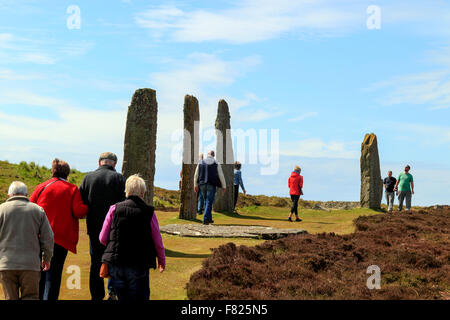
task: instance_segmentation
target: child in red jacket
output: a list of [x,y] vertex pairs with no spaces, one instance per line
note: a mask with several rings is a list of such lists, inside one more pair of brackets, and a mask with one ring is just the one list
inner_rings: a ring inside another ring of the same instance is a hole
[[296,219],[296,221],[302,221],[298,216],[298,202],[301,195],[303,195],[302,189],[303,187],[303,176],[300,175],[301,169],[297,164],[294,168],[294,170],[289,178],[288,182],[288,186],[290,190],[290,194],[292,202],[293,202],[288,220],[292,223],[292,214],[295,213]]

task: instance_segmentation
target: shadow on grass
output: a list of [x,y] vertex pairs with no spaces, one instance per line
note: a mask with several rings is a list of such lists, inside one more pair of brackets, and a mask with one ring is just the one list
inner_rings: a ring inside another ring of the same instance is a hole
[[275,218],[271,218],[256,216],[251,216],[238,213],[230,212],[221,212],[219,213],[228,217],[240,219],[258,220],[273,221],[287,221],[287,217],[286,219]]
[[177,251],[173,251],[169,249],[165,248],[165,253],[167,257],[182,258],[207,258],[211,255],[209,254],[198,254],[186,253]]

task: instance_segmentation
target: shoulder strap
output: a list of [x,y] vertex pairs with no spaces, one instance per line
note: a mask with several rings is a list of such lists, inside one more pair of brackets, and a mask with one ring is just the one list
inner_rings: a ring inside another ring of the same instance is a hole
[[58,179],[53,181],[49,183],[43,188],[42,189],[39,193],[36,199],[36,203],[37,202],[40,196],[46,188],[50,186],[52,184],[60,180],[59,177]]

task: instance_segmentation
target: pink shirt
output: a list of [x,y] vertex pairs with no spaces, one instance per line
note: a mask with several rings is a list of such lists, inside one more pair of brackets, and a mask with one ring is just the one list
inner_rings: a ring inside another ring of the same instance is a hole
[[[156,214],[153,215],[151,222],[152,238],[155,245],[158,261],[159,265],[165,266],[165,250],[163,245],[162,238],[160,233],[159,226]],[[99,239],[102,244],[106,246],[109,239],[111,226],[116,208],[116,205],[112,205],[109,210],[106,217],[100,234]]]

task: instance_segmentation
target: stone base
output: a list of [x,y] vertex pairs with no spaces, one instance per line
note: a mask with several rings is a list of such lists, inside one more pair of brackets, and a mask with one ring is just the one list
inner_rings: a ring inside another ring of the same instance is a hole
[[277,239],[291,235],[306,234],[307,232],[301,229],[280,229],[268,227],[254,226],[237,226],[215,225],[191,224],[172,224],[160,227],[161,232],[169,234],[187,237],[214,238],[212,237],[225,238],[243,238],[266,239],[268,240]]

